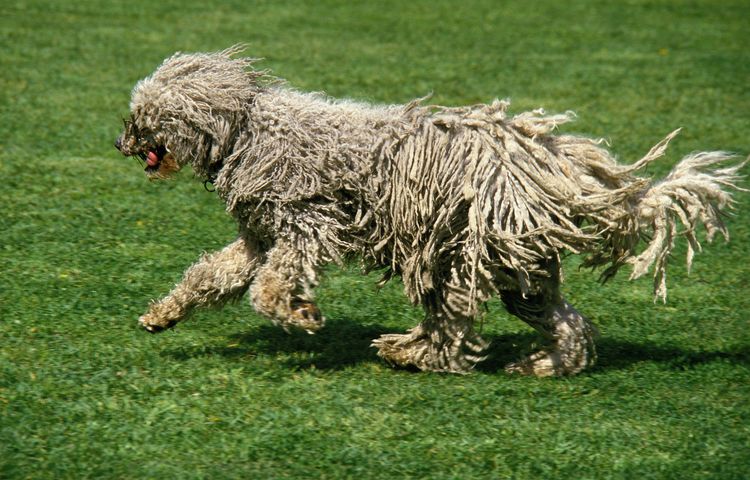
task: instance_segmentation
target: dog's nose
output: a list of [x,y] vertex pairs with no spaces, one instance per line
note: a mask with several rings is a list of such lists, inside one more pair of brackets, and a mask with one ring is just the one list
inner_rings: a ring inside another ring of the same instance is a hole
[[117,137],[117,138],[114,143],[114,147],[118,150],[121,150],[122,143],[120,137]]

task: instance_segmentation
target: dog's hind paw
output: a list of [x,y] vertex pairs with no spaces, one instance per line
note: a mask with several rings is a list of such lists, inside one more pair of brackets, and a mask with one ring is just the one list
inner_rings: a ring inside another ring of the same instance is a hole
[[573,375],[578,373],[595,363],[595,354],[587,349],[583,349],[575,352],[564,352],[552,349],[546,349],[537,352],[516,362],[510,363],[505,367],[505,371],[512,374],[532,375],[542,377]]
[[427,370],[425,362],[423,361],[428,352],[429,345],[425,338],[420,338],[410,334],[386,334],[374,340],[371,345],[378,349],[378,355],[392,365],[399,367],[416,367],[422,370]]
[[553,340],[550,345],[531,355],[505,367],[505,372],[543,377],[573,375],[593,365],[596,361],[596,356],[595,340],[599,335],[598,329],[566,301],[562,301],[552,309],[550,315],[539,324],[542,328]]
[[392,365],[399,367],[415,367],[423,371],[466,374],[471,371],[475,364],[485,359],[487,357],[466,352],[461,343],[449,341],[437,345],[433,343],[429,335],[423,333],[418,326],[407,334],[386,334],[372,341],[371,346],[378,348],[378,355]]

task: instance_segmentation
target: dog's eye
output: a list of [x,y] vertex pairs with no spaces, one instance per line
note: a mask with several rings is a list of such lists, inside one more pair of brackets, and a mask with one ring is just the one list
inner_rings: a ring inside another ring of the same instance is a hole
[[139,136],[143,136],[144,130],[139,127],[136,123],[134,118],[131,114],[131,117],[123,119],[125,131],[129,132],[132,135],[137,137]]
[[127,119],[123,119],[124,129],[124,131],[128,133],[128,134],[132,134],[138,131],[138,130],[133,121],[132,118],[125,118]]

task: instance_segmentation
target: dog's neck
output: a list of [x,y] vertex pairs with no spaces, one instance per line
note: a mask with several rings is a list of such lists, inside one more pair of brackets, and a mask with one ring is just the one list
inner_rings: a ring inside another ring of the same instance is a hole
[[204,187],[207,191],[211,192],[215,191],[214,185],[218,177],[220,171],[223,167],[223,159],[213,163],[209,168],[207,178],[203,183]]

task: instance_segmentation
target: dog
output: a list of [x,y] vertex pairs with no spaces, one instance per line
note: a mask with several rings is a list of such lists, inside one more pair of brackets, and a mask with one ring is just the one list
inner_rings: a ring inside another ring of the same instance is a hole
[[634,279],[653,269],[655,295],[665,300],[667,259],[677,237],[688,240],[688,267],[699,245],[695,231],[704,224],[709,241],[717,232],[729,237],[720,215],[732,202],[730,191],[736,189],[741,165],[718,166],[732,156],[724,152],[703,152],[684,157],[664,179],[656,182],[634,174],[661,156],[678,131],[672,132],[633,165],[619,164],[599,140],[554,133],[557,126],[571,120],[573,113],[549,115],[540,110],[508,116],[508,101],[454,108],[424,105],[424,98],[402,105],[374,105],[297,91],[265,71],[254,69],[255,60],[239,56],[243,48],[233,47],[221,52],[173,55],[133,88],[129,117],[115,145],[123,155],[141,158],[149,179],[167,178],[188,164],[202,180],[211,182],[238,225],[238,238],[220,251],[202,255],[167,296],[152,304],[138,322],[154,333],[174,326],[197,308],[220,305],[249,293],[255,310],[287,330],[294,328],[314,333],[326,323],[313,298],[321,266],[360,257],[367,269],[382,269],[385,280],[400,275],[409,301],[424,308],[425,320],[405,334],[386,334],[373,341],[379,356],[395,366],[415,367],[425,371],[465,373],[484,358],[487,345],[473,326],[483,304],[498,295],[509,312],[539,331],[549,342],[545,348],[505,367],[508,372],[542,376],[573,375],[595,363],[597,328],[561,295],[561,254],[583,254],[585,266],[602,267],[602,279],[610,278],[624,265],[632,265]]

